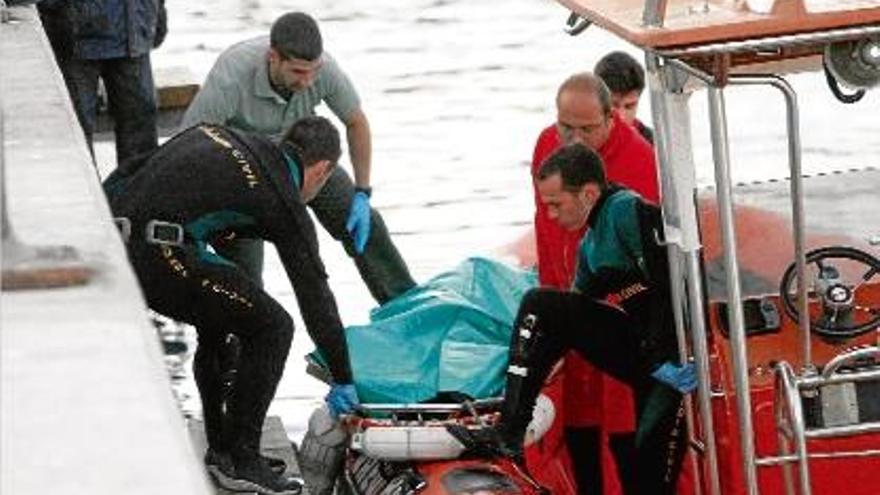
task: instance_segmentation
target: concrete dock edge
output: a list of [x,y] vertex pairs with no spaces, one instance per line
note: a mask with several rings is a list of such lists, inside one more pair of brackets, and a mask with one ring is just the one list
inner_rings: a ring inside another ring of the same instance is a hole
[[50,48],[33,7],[9,7],[11,21],[0,25],[0,99],[5,125],[4,152],[7,214],[18,240],[29,245],[65,245],[73,247],[96,275],[84,286],[57,289],[2,292],[0,304],[0,493],[21,495],[51,493],[82,494],[205,494],[212,493],[171,393],[155,331],[148,322],[145,304],[115,229],[94,168]]

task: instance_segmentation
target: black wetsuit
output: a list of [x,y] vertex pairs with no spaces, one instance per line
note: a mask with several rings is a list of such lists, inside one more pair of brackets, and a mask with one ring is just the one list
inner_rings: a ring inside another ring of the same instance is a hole
[[[569,350],[576,350],[582,358],[632,387],[636,404],[637,431],[631,453],[617,456],[624,492],[628,495],[674,495],[684,449],[684,425],[681,393],[651,377],[651,373],[665,361],[678,362],[678,357],[669,287],[668,264],[664,248],[655,241],[655,232],[663,232],[659,208],[647,203],[630,191],[612,186],[601,196],[587,218],[590,228],[581,245],[575,292],[536,288],[525,295],[519,309],[511,349],[511,362],[514,366],[508,376],[501,430],[505,443],[515,450],[530,419],[535,400],[552,366]],[[520,328],[527,328],[525,340]],[[607,304],[606,298],[618,306]],[[583,487],[582,493],[592,488]]]
[[[197,327],[198,345],[194,362],[195,377],[201,397],[209,446],[218,451],[244,455],[258,452],[262,424],[283,371],[293,335],[293,322],[287,311],[238,267],[207,249],[233,237],[260,238],[274,243],[297,296],[298,305],[311,338],[326,357],[335,382],[351,384],[352,378],[343,329],[319,254],[314,226],[298,193],[303,176],[296,152],[288,145],[276,145],[261,137],[245,134],[219,126],[204,125],[183,132],[149,156],[124,162],[104,183],[114,216],[129,218],[132,232],[127,251],[151,309]],[[229,333],[236,335],[241,343],[237,375],[225,405],[221,360],[224,340]],[[144,228],[151,219],[182,225],[186,234],[181,246],[158,245],[145,240]]]

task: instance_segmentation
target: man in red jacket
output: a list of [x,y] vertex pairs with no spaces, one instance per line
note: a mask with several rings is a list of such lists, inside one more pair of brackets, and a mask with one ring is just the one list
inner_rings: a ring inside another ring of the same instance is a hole
[[[545,158],[563,144],[582,143],[598,151],[606,166],[606,175],[610,181],[619,183],[637,192],[649,201],[658,202],[659,196],[656,161],[653,148],[638,132],[613,111],[611,94],[604,82],[595,75],[586,72],[572,75],[560,86],[556,98],[557,122],[543,130],[535,146],[531,170],[534,177]],[[598,371],[575,354],[571,354],[565,358],[564,416],[566,421],[565,439],[575,468],[575,475],[581,494],[603,494],[603,471],[613,477],[614,469],[602,465],[602,439],[607,433],[609,446],[620,472],[632,466],[634,450],[634,424],[632,396],[624,385]],[[541,202],[535,187],[536,212],[535,217],[539,280],[541,285],[565,289],[571,288],[575,271],[579,244],[587,227],[574,231],[565,230],[549,218],[546,205]],[[614,480],[605,478],[607,488],[615,486]],[[586,396],[596,399],[589,401],[582,400]]]

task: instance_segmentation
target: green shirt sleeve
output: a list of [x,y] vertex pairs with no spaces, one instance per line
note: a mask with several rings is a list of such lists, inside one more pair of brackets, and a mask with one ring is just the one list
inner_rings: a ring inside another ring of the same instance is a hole
[[236,115],[237,107],[237,101],[236,92],[228,82],[228,71],[224,60],[220,59],[211,70],[204,83],[182,118],[179,130],[183,130],[201,122],[213,124],[225,125]]
[[341,68],[334,58],[325,52],[324,57],[324,65],[322,69],[323,99],[334,114],[343,122],[348,122],[353,112],[360,107],[360,98],[351,80]]

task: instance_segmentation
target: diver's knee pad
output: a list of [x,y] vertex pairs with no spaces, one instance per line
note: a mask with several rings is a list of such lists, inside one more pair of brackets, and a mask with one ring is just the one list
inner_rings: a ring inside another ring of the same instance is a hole
[[539,338],[537,325],[538,319],[535,314],[526,314],[522,319],[518,327],[514,328],[513,342],[512,342],[507,373],[508,384],[518,383],[526,378],[529,373],[530,358],[536,342]]
[[299,464],[305,484],[312,495],[329,495],[333,493],[335,483],[342,470],[348,436],[339,423],[332,418],[326,405],[322,405],[313,412],[308,422],[308,428],[300,446],[298,454]]
[[526,314],[515,328],[510,351],[505,388],[505,394],[502,415],[503,428],[510,440],[518,443],[526,425],[531,418],[532,402],[536,397],[529,397],[530,393],[523,394],[526,384],[530,383],[530,368],[532,364],[533,352],[538,336],[538,320],[535,314]]

